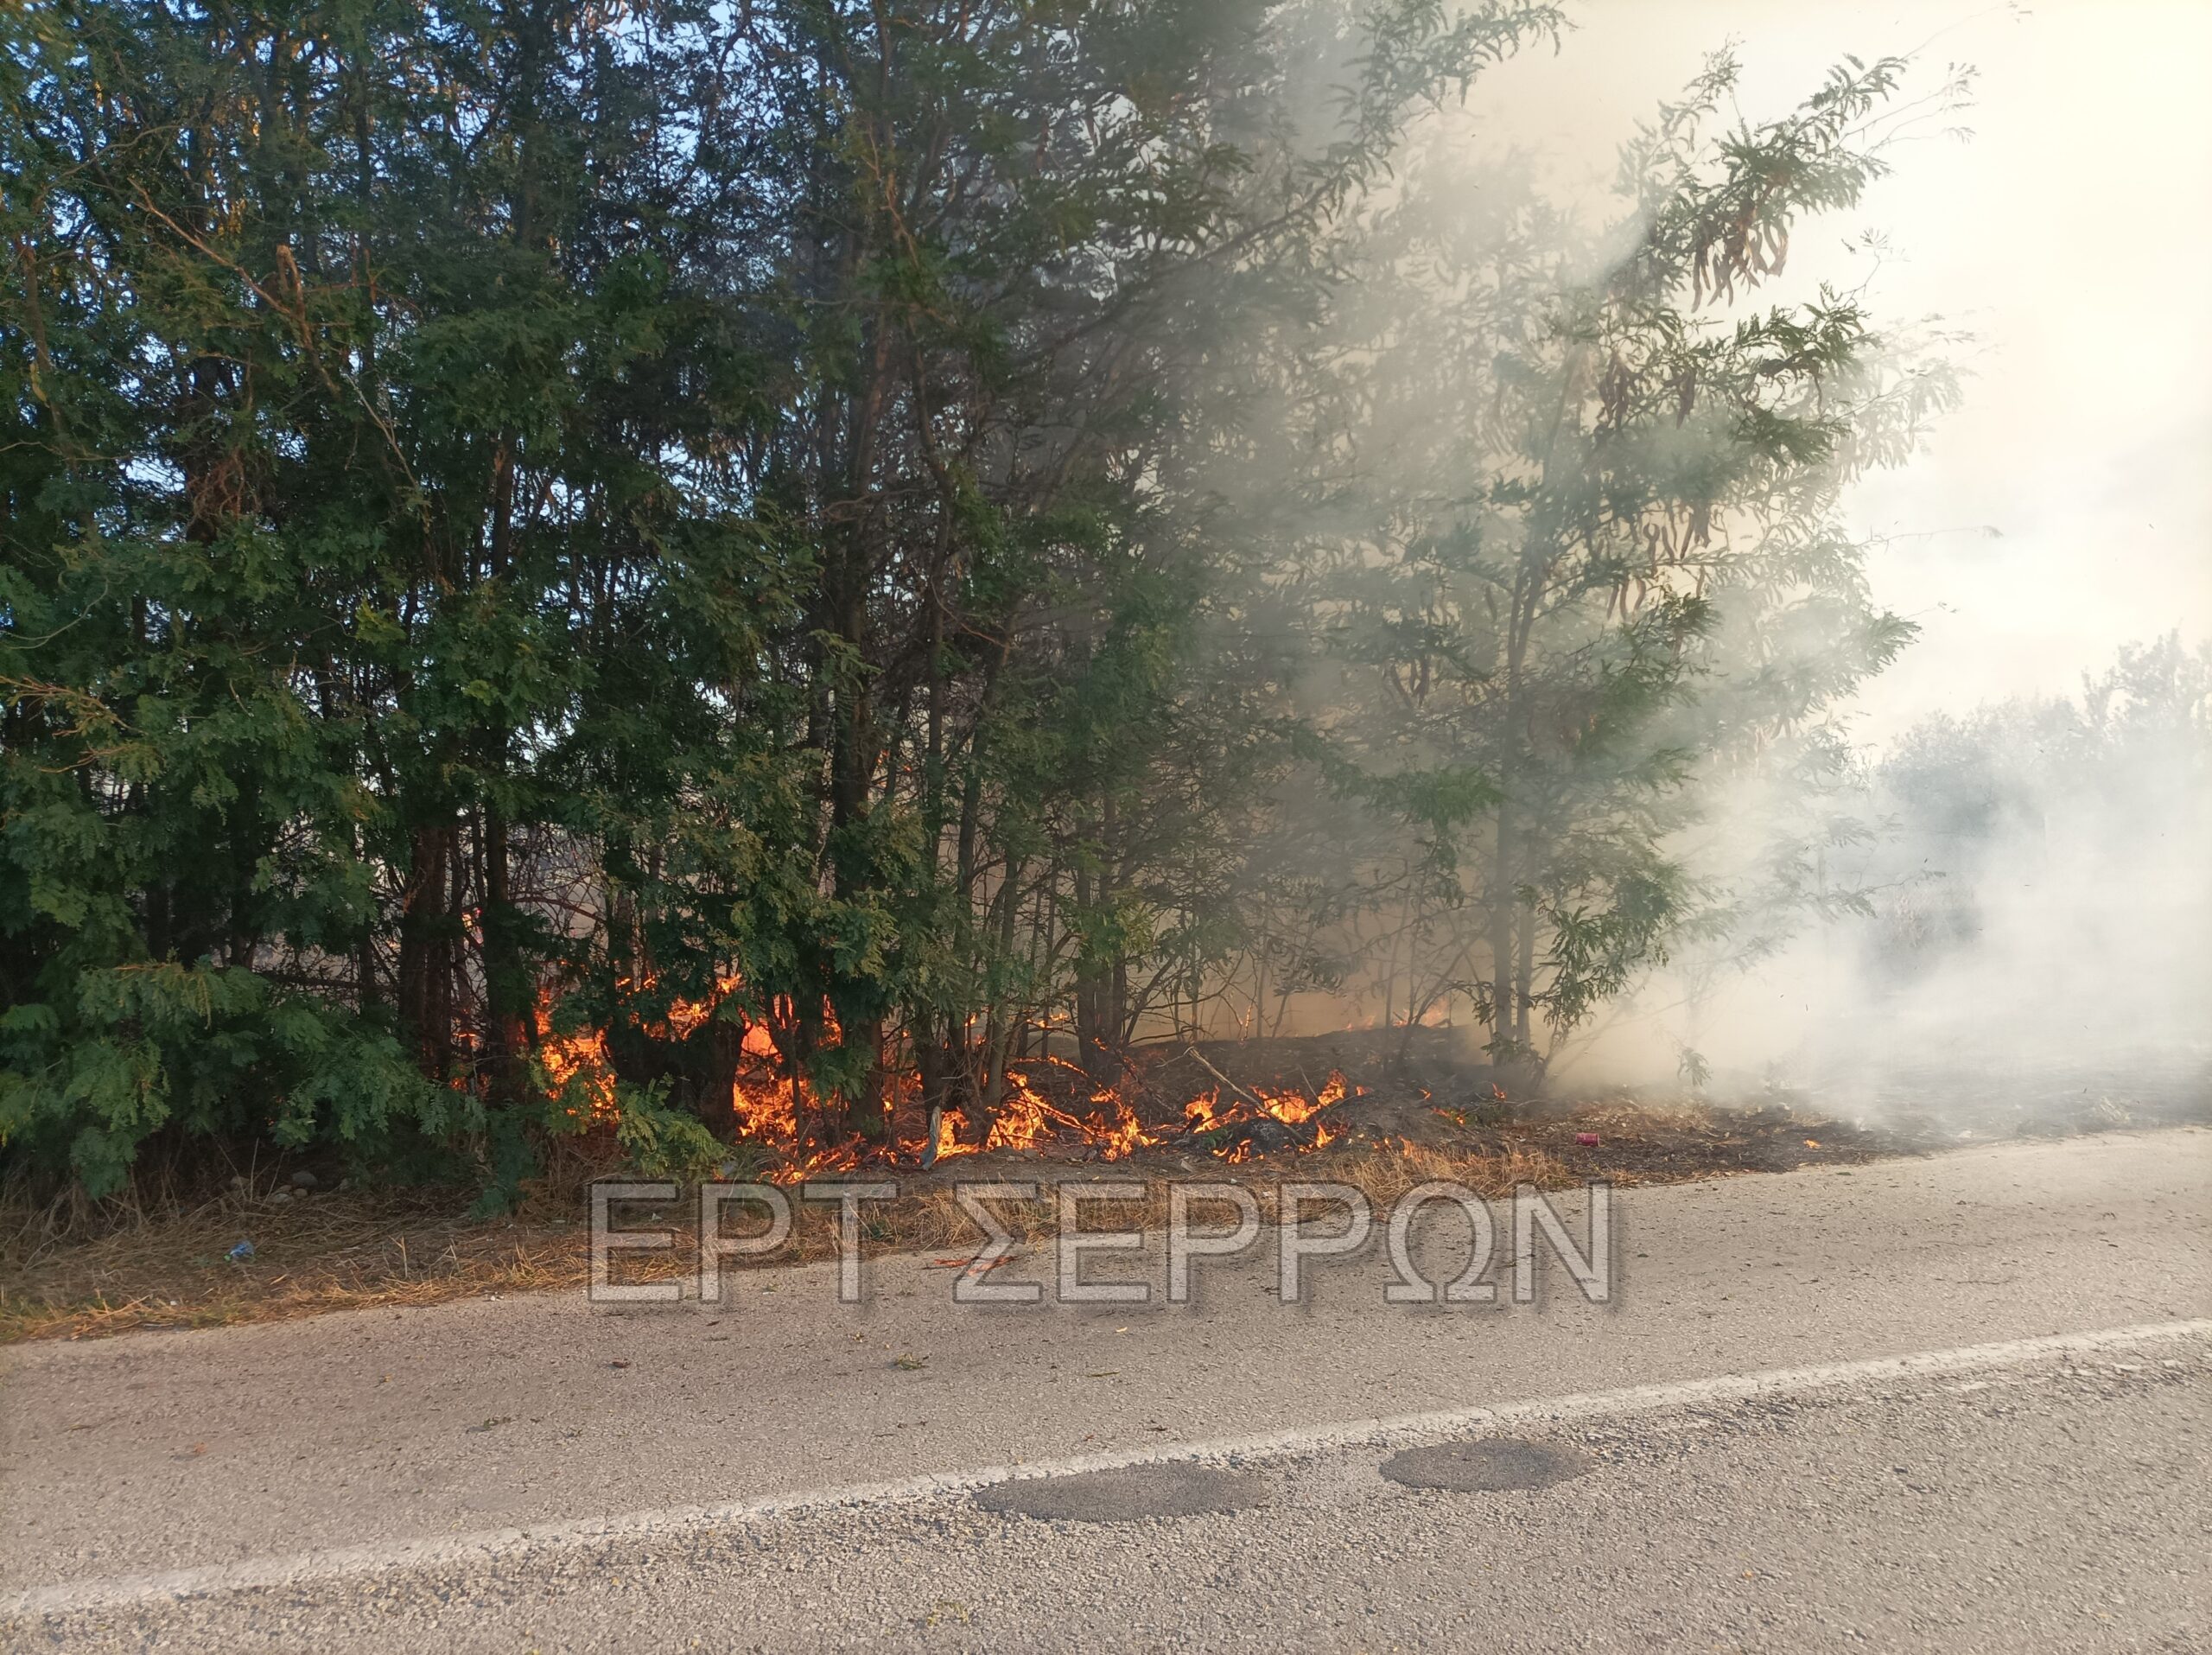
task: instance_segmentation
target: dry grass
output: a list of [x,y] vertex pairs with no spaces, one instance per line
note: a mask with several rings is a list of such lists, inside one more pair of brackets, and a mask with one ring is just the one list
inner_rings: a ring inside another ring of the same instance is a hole
[[[242,1189],[189,1209],[140,1219],[92,1240],[29,1243],[25,1225],[0,1252],[0,1340],[100,1337],[137,1329],[194,1327],[299,1317],[334,1311],[583,1286],[590,1269],[583,1190],[580,1184],[558,1195],[539,1190],[512,1219],[471,1219],[465,1194],[446,1191],[310,1194],[285,1200]],[[1208,1169],[1208,1176],[1250,1188],[1267,1222],[1276,1221],[1279,1185],[1290,1181],[1340,1181],[1359,1187],[1379,1208],[1421,1182],[1458,1179],[1486,1197],[1503,1197],[1518,1183],[1556,1190],[1579,1182],[1578,1172],[1541,1149],[1478,1155],[1403,1143]],[[872,1253],[926,1252],[964,1261],[984,1237],[955,1201],[949,1174],[905,1179],[899,1200],[864,1208],[865,1244]],[[1147,1179],[1143,1201],[1085,1204],[1085,1228],[1164,1225],[1168,1203],[1164,1170],[1139,1161],[1068,1172]],[[690,1257],[691,1201],[679,1200],[658,1215],[625,1218],[626,1225],[660,1225],[677,1232],[679,1245],[668,1252],[622,1255],[621,1280],[642,1280],[682,1274]],[[836,1207],[797,1201],[791,1240],[765,1263],[782,1264],[834,1257]],[[1057,1204],[1046,1199],[1001,1208],[1007,1229],[1025,1241],[1050,1237],[1059,1226]],[[964,1160],[961,1175],[1050,1178],[1053,1168],[1018,1162],[989,1169]],[[241,1239],[253,1242],[253,1257],[233,1264],[226,1255]]]
[[[615,1174],[613,1145],[591,1137],[557,1140],[545,1176],[512,1219],[474,1218],[469,1190],[343,1190],[295,1194],[278,1187],[286,1168],[199,1161],[142,1168],[129,1192],[97,1206],[74,1195],[33,1210],[0,1191],[0,1340],[95,1337],[142,1328],[198,1327],[583,1285],[589,1277],[587,1190],[593,1177]],[[1486,1083],[1424,1090],[1383,1079],[1335,1107],[1339,1138],[1325,1149],[1227,1166],[1186,1140],[1102,1166],[1092,1145],[1061,1140],[1032,1152],[961,1155],[929,1173],[901,1171],[899,1199],[864,1209],[865,1243],[872,1254],[921,1251],[959,1264],[983,1237],[951,1194],[952,1179],[1051,1181],[1103,1177],[1146,1180],[1143,1200],[1085,1206],[1084,1228],[1158,1227],[1166,1222],[1167,1179],[1236,1181],[1253,1191],[1265,1220],[1274,1220],[1281,1183],[1338,1181],[1357,1186],[1379,1210],[1423,1181],[1454,1180],[1495,1200],[1522,1183],[1554,1190],[1600,1176],[1623,1187],[1862,1160],[1904,1147],[1878,1134],[1770,1106],[1747,1111],[1618,1096],[1568,1105],[1506,1104]],[[1255,1085],[1312,1088],[1311,1074],[1335,1066],[1374,1072],[1381,1060],[1349,1035],[1315,1053],[1294,1043],[1216,1054]],[[791,1238],[768,1263],[806,1262],[835,1256],[835,1206],[798,1202]],[[679,1275],[691,1252],[684,1200],[657,1219],[626,1218],[625,1225],[676,1230],[680,1245],[665,1252],[619,1254],[618,1271]],[[1062,1220],[1050,1199],[1001,1213],[1007,1228],[1025,1241],[1050,1237]],[[1052,1067],[1042,1081],[1089,1092],[1080,1073]],[[252,1257],[232,1263],[230,1251],[242,1239],[253,1243]],[[204,1199],[226,1177],[226,1193]]]
[[[425,1303],[464,1295],[556,1286],[575,1278],[583,1256],[582,1225],[558,1220],[472,1220],[467,1199],[449,1192],[311,1195],[281,1205],[232,1195],[181,1212],[149,1218],[91,1240],[45,1246],[25,1257],[0,1257],[0,1341],[34,1337],[88,1337],[143,1327],[185,1327],[293,1316],[362,1305]],[[254,1243],[253,1258],[232,1264],[227,1253],[241,1239]]]

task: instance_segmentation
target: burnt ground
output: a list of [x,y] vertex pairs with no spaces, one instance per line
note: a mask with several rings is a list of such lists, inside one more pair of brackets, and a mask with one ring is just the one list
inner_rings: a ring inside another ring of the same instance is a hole
[[[1333,1073],[1351,1085],[1353,1094],[1319,1113],[1335,1134],[1330,1149],[1397,1143],[1473,1156],[1538,1151],[1555,1157],[1580,1177],[1661,1181],[1857,1162],[2010,1138],[2061,1137],[2117,1130],[2212,1122],[2212,1052],[2167,1053],[2068,1067],[1986,1057],[1944,1066],[1873,1066],[1812,1085],[1763,1085],[1694,1099],[1673,1091],[1535,1093],[1470,1054],[1463,1030],[1344,1030],[1281,1041],[1149,1047],[1139,1054],[1135,1077],[1122,1089],[1149,1126],[1168,1130],[1192,1094],[1211,1091],[1231,1098],[1216,1075],[1243,1088],[1318,1096]],[[1034,1084],[1079,1115],[1080,1077],[1048,1068],[1033,1071]],[[1303,1147],[1292,1134],[1266,1136],[1254,1149],[1281,1153]]]

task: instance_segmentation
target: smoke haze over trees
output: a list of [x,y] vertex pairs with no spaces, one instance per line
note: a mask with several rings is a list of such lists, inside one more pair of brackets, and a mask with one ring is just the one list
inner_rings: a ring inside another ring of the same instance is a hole
[[[1807,225],[1858,200],[1903,132],[1961,95],[1892,60],[1847,63],[1770,121],[1737,114],[1727,57],[1643,125],[1602,217],[1458,135],[1497,63],[1548,45],[1564,19],[1537,3],[689,4],[420,8],[362,0],[270,8],[41,0],[0,21],[1,277],[0,1142],[11,1165],[108,1191],[143,1153],[200,1140],[334,1145],[365,1168],[474,1168],[509,1192],[551,1136],[595,1119],[637,1157],[674,1166],[715,1155],[747,1042],[803,1086],[823,1135],[885,1142],[899,1111],[950,1111],[980,1140],[1017,1058],[1051,1047],[1107,1081],[1133,1041],[1271,1030],[1315,995],[1469,1026],[1505,1073],[1536,1076],[1571,1035],[1669,960],[1739,961],[1860,901],[1810,875],[1823,850],[1876,837],[1834,712],[1913,634],[1872,600],[1838,495],[1867,469],[1901,464],[1957,392],[1941,360],[1846,291],[1780,304],[1763,291]],[[1912,829],[2010,818],[2015,729],[2002,718],[1916,735],[1882,774]],[[2152,651],[2067,728],[2064,763],[2095,764],[2176,717],[2202,743],[2203,705],[2139,685],[2203,670]],[[616,1092],[595,1113],[544,1060],[547,1041],[601,1030]],[[1692,855],[1719,800],[1758,796],[1740,857]]]

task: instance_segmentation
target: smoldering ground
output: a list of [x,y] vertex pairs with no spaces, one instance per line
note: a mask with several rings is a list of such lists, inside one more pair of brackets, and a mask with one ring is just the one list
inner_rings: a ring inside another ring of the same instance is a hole
[[[2127,649],[2068,697],[2013,698],[1925,719],[1864,761],[1806,837],[1769,837],[1763,846],[1821,898],[1802,927],[1733,954],[1710,949],[1657,974],[1562,1070],[1582,1080],[1692,1084],[1722,1099],[1806,1091],[1823,1105],[1885,1122],[1974,1133],[2125,1126],[2202,1115],[2212,1092],[2212,646],[2171,637]],[[1711,867],[1759,851],[1761,831],[1775,835],[1774,799],[1747,787],[1719,802],[1725,828],[1699,849]]]

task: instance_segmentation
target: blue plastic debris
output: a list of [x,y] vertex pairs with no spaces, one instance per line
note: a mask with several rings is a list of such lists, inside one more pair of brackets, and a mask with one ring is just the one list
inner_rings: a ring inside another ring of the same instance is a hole
[[256,1251],[253,1243],[249,1239],[242,1239],[228,1251],[226,1257],[232,1263],[242,1263],[255,1257]]

